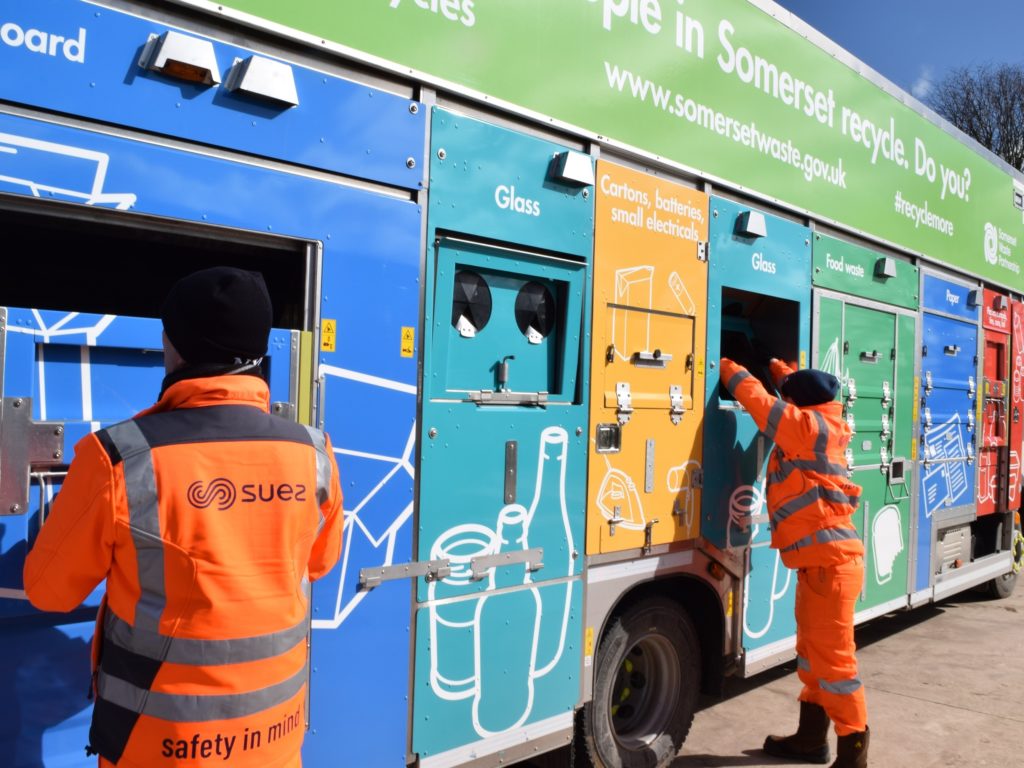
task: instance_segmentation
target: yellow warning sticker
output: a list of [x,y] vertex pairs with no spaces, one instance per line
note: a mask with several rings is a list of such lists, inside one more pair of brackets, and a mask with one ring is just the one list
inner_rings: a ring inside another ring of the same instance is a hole
[[725,613],[726,617],[732,617],[734,609],[734,591],[730,590],[728,594],[727,604]]
[[415,348],[415,329],[412,327],[404,326],[401,330],[401,357],[406,358],[410,358],[414,356]]
[[[913,388],[912,422],[917,423],[919,414],[920,392],[920,377],[915,375]],[[911,461],[917,461],[917,442],[911,437],[910,455]]]
[[321,351],[328,352],[334,352],[336,349],[336,320],[332,319],[322,319],[321,324]]
[[696,371],[697,375],[704,375],[704,360],[702,357],[698,357],[696,363]]
[[587,627],[585,631],[585,643],[584,656],[590,657],[593,655],[594,633],[593,627]]
[[807,366],[807,354],[806,350],[800,350],[799,359],[799,368],[804,370]]

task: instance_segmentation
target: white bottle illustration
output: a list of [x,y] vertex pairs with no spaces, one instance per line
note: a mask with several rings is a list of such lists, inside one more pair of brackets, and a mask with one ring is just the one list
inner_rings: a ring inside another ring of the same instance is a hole
[[430,680],[432,689],[438,697],[447,700],[457,700],[472,697],[477,689],[477,673],[474,661],[477,645],[478,600],[467,600],[437,603],[444,600],[463,596],[494,587],[495,576],[492,570],[484,581],[472,580],[471,560],[494,554],[498,551],[498,539],[494,531],[482,525],[466,524],[449,530],[437,539],[431,550],[431,560],[449,560],[452,573],[442,580],[430,582],[428,588],[430,640]]
[[[566,498],[566,484],[568,441],[568,433],[562,427],[548,427],[541,434],[535,494],[529,509],[526,528],[528,537],[532,529],[543,535],[544,561],[543,577],[546,581],[573,575],[576,558],[575,548]],[[562,585],[553,585],[542,590],[542,615],[547,617],[546,631],[541,633],[537,652],[538,676],[545,674],[557,664],[563,653],[571,608],[573,582],[569,581]],[[543,530],[537,527],[543,523]]]
[[[477,604],[476,619],[476,640],[473,657],[478,683],[478,693],[473,702],[473,724],[479,735],[488,736],[521,726],[532,710],[538,638],[541,618],[541,599],[536,586],[524,589],[512,589],[483,597]],[[499,514],[498,527],[499,553],[512,553],[528,549],[527,531],[528,513],[522,506],[513,504],[503,508]],[[509,577],[522,584],[530,584],[530,575],[526,563],[521,561],[511,565],[498,567]]]

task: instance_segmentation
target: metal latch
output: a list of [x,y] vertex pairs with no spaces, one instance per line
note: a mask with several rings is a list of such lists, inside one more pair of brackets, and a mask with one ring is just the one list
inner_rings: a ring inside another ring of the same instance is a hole
[[638,367],[653,368],[665,368],[672,359],[672,355],[668,353],[663,353],[660,349],[656,349],[652,352],[642,351],[635,352],[631,360],[632,364]]
[[968,376],[968,397],[973,399],[975,395],[976,389],[976,384],[975,380],[973,376]]
[[281,417],[289,421],[297,421],[295,404],[283,401],[276,401],[271,404],[271,412],[273,415]]
[[932,417],[931,412],[929,407],[925,407],[923,411],[923,424],[926,429],[932,427]]
[[386,581],[391,581],[409,578],[423,578],[429,582],[443,579],[451,574],[450,561],[446,559],[416,562],[373,568],[362,568],[359,573],[359,588],[365,590],[373,589]]
[[[888,451],[887,447],[884,445],[880,447],[880,460],[883,465],[887,464],[889,460]],[[884,466],[883,469],[884,472]]]
[[890,432],[890,423],[889,416],[886,412],[881,415],[881,439],[884,440],[888,439]]
[[972,410],[967,413],[967,422],[968,430],[973,432],[975,428],[975,418],[974,411]]
[[881,406],[886,409],[891,403],[891,390],[890,385],[888,381],[882,381],[882,399]]
[[670,402],[670,417],[673,424],[678,425],[681,421],[684,414],[682,386],[676,385],[671,385],[669,394]]
[[968,463],[973,463],[975,456],[975,449],[973,441],[967,443],[966,447],[967,459]]
[[847,448],[845,452],[845,457],[847,465],[847,470],[852,470],[854,463],[854,454],[852,448]]
[[856,434],[856,428],[854,414],[851,412],[846,415],[846,421],[849,427],[852,434]]
[[876,350],[869,352],[860,352],[860,360],[863,362],[875,364],[880,360],[881,354]]
[[623,425],[629,421],[634,410],[632,406],[630,384],[627,382],[619,382],[616,384],[617,416],[618,422]]
[[933,390],[933,386],[932,375],[931,371],[925,371],[925,385],[924,390],[926,395],[931,394]]
[[13,397],[0,399],[0,515],[25,513],[29,507],[30,477],[34,470],[53,468],[64,465],[64,426],[62,422],[37,422],[32,419],[32,397]]
[[534,548],[532,549],[515,551],[477,557],[470,560],[471,572],[471,579],[475,581],[483,580],[491,569],[525,562],[527,571],[532,572],[543,569],[543,548]]
[[609,531],[610,536],[614,537],[616,532],[617,526],[624,521],[621,515],[621,506],[613,506],[613,510],[612,517],[608,519]]
[[652,542],[653,528],[659,521],[658,519],[654,519],[647,522],[645,526],[644,533],[645,536],[643,548],[643,554],[646,555],[650,554],[652,547]]
[[855,379],[851,377],[847,379],[847,402],[852,403],[857,400],[857,391]]
[[548,392],[522,392],[506,391],[481,390],[467,392],[467,400],[479,405],[546,406],[548,397]]

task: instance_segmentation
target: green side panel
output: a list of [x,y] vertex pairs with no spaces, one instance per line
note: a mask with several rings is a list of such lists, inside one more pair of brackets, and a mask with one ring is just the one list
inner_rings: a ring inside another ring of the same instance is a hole
[[831,373],[843,382],[842,358],[843,328],[843,300],[821,296],[817,314],[815,318],[816,358],[813,362],[814,367]]
[[846,418],[854,433],[850,443],[854,467],[887,464],[891,455],[892,423],[894,412],[896,317],[894,313],[847,303],[844,314],[844,335],[842,353],[842,363]]
[[857,611],[866,610],[905,595],[907,591],[910,513],[911,507],[905,488],[890,486],[886,475],[879,468],[856,470],[851,479],[863,488],[861,504],[855,521],[864,541],[866,553],[865,580],[861,598],[857,605]]
[[887,258],[876,252],[829,236],[815,235],[813,250],[813,285],[910,309],[917,310],[919,305],[919,283],[918,268],[908,262],[888,256],[888,265],[896,270],[894,278],[879,275],[880,261]]
[[913,433],[914,424],[915,386],[914,380],[915,360],[915,352],[918,345],[916,333],[916,317],[900,315],[897,319],[897,356],[895,402],[895,420],[892,452],[894,457],[906,458],[908,462],[916,458],[915,453],[916,444]]

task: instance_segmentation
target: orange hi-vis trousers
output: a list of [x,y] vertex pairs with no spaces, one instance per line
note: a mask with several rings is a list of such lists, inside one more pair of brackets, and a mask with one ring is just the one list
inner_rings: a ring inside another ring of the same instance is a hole
[[859,678],[855,654],[854,625],[855,605],[861,591],[864,577],[864,560],[858,556],[839,564],[820,567],[799,568],[796,595],[797,653],[798,675],[804,686],[799,696],[799,700],[822,706],[832,721],[839,736],[866,731],[866,705],[863,686]]

